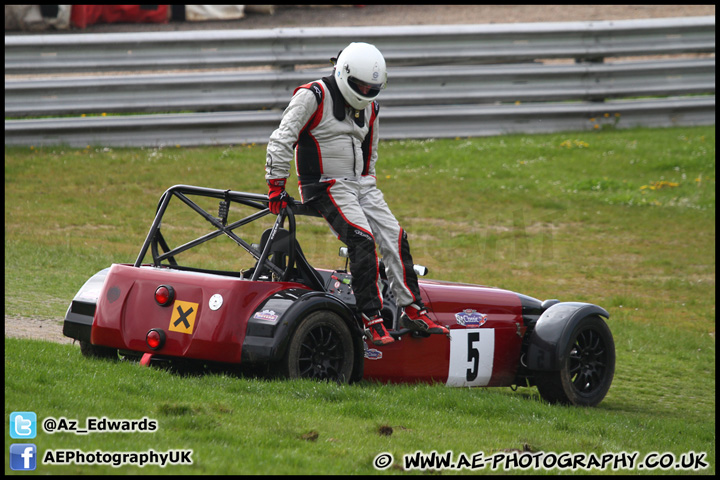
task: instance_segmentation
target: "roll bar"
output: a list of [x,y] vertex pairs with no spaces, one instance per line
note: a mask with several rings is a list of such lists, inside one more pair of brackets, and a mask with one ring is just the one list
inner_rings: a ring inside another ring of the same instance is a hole
[[[159,201],[155,217],[133,267],[140,267],[145,256],[150,248],[155,266],[160,266],[162,261],[166,260],[173,266],[178,266],[174,256],[224,234],[225,234],[257,260],[251,280],[258,280],[262,266],[277,274],[281,281],[286,281],[295,262],[303,262],[302,267],[310,267],[301,252],[296,252],[296,226],[295,215],[321,216],[311,207],[297,203],[290,197],[287,208],[282,209],[273,226],[268,240],[261,252],[238,236],[233,230],[259,219],[271,213],[267,206],[269,200],[267,195],[186,185],[175,185],[164,192]],[[175,248],[171,249],[163,237],[160,229],[163,217],[173,196],[176,197],[214,226],[216,230]],[[287,217],[291,236],[287,266],[284,270],[268,260],[276,233],[283,225]],[[259,211],[227,225],[227,215],[231,201],[257,209]],[[219,218],[209,213],[190,199],[189,195],[209,197],[220,200]],[[162,254],[158,247],[162,249]]]

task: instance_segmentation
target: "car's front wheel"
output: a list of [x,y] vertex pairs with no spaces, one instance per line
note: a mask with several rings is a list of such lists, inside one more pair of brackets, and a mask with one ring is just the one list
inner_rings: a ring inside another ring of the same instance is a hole
[[614,374],[615,362],[615,350],[613,338],[608,326],[602,318],[595,316],[590,316],[585,318],[576,325],[564,352],[560,371],[536,372],[535,376],[537,387],[542,398],[551,403],[562,403],[583,406],[594,406],[600,403],[610,388]]
[[327,311],[318,311],[307,316],[300,324],[291,339],[282,365],[285,374],[291,378],[308,378],[320,380],[327,380],[345,383],[350,381],[354,364],[353,338],[347,325],[337,314]]

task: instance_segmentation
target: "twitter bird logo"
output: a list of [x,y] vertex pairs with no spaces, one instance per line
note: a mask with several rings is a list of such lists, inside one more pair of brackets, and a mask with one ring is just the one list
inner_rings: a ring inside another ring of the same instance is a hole
[[36,437],[37,431],[37,418],[35,412],[13,412],[10,416],[10,434],[11,438],[20,439],[31,439]]

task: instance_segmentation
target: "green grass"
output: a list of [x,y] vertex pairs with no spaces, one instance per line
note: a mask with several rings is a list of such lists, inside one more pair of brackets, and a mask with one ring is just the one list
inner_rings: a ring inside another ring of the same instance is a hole
[[[708,452],[709,473],[715,472],[715,127],[681,127],[426,141],[389,141],[381,143],[378,181],[391,208],[409,233],[414,259],[430,268],[430,278],[499,286],[542,298],[592,302],[608,308],[617,351],[617,373],[607,398],[595,409],[580,409],[544,405],[534,389],[450,389],[440,386],[389,386],[364,383],[350,387],[302,382],[262,381],[219,374],[183,377],[165,371],[82,359],[76,346],[6,339],[6,428],[10,411],[35,409],[40,417],[157,418],[160,428],[153,434],[42,435],[37,438],[38,449],[71,448],[128,451],[193,448],[194,465],[187,467],[41,467],[37,473],[373,473],[372,460],[379,452],[391,451],[398,466],[404,454],[422,451],[489,454],[506,449],[564,452]],[[43,147],[5,149],[5,315],[62,319],[70,299],[89,276],[113,262],[134,262],[147,232],[161,192],[178,183],[264,193],[264,145],[232,147],[139,149]],[[311,263],[320,267],[339,267],[338,243],[320,219],[302,220],[299,239]],[[227,242],[199,251],[195,260],[230,268],[243,268],[235,246]],[[186,236],[192,231],[180,222],[167,226],[169,235]],[[394,427],[390,437],[377,434],[382,424]]]
[[[9,413],[16,409],[38,412],[39,421],[47,417],[77,419],[82,428],[88,416],[135,419],[147,417],[158,421],[156,433],[39,434],[36,440],[39,450],[74,449],[105,452],[192,449],[193,466],[121,467],[121,473],[236,474],[294,474],[373,473],[372,459],[381,452],[390,452],[400,465],[402,456],[418,450],[472,454],[481,451],[488,456],[506,449],[521,449],[526,445],[534,452],[642,452],[706,452],[714,470],[714,430],[708,427],[708,410],[714,408],[713,389],[708,383],[695,389],[694,408],[686,410],[682,378],[695,360],[677,359],[676,390],[660,393],[650,385],[629,386],[639,379],[623,376],[620,369],[617,382],[600,408],[588,409],[544,405],[535,390],[521,388],[517,394],[507,389],[453,389],[438,385],[381,385],[366,383],[350,386],[304,381],[266,381],[221,374],[186,376],[124,362],[113,363],[82,358],[76,347],[37,341],[6,339],[6,433]],[[40,466],[36,473],[71,474],[117,473],[109,466]],[[657,359],[674,340],[669,335],[660,342],[644,344],[644,359]],[[636,355],[619,344],[618,364],[639,363]],[[621,325],[614,334],[642,336],[643,328],[630,323]],[[698,358],[713,364],[712,342],[705,340],[706,351],[698,353]],[[382,426],[393,428],[390,437],[379,433]],[[652,372],[639,371],[644,380],[652,382]],[[689,335],[682,343],[696,343]],[[702,375],[711,372],[708,365]]]

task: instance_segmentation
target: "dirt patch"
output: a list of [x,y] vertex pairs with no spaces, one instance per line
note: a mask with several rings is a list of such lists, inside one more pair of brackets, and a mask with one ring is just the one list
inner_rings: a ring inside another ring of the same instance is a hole
[[393,432],[393,428],[391,426],[387,425],[383,425],[378,428],[378,434],[382,436],[391,436]]
[[62,332],[62,319],[46,319],[30,317],[5,316],[5,336],[8,337],[44,340],[59,343],[65,343],[69,344],[73,343],[73,339],[64,336]]
[[304,434],[300,437],[302,440],[315,442],[319,437],[319,433],[314,430]]

